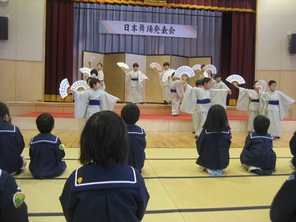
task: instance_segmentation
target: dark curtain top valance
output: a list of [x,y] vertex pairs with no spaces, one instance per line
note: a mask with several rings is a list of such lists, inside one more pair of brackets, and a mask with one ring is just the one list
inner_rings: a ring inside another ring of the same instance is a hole
[[256,0],[64,0],[67,1],[72,1],[84,3],[92,3],[105,4],[103,3],[112,4],[126,4],[130,5],[151,6],[160,6],[164,7],[183,8],[203,10],[221,11],[223,12],[227,11],[232,12],[248,12],[255,13],[256,7]]

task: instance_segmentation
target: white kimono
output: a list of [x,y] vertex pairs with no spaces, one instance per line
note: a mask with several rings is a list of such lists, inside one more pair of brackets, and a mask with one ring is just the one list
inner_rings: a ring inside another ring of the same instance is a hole
[[116,97],[107,93],[104,91],[97,89],[99,90],[94,90],[90,88],[90,89],[83,91],[74,91],[75,109],[74,114],[75,118],[84,118],[88,119],[93,114],[103,110],[113,110],[114,107],[116,103],[119,99]]
[[169,80],[169,83],[170,95],[172,103],[172,115],[174,116],[179,115],[180,109],[181,98],[182,98],[184,94],[183,85],[182,87],[182,82],[179,80],[175,80],[173,81]]
[[270,125],[268,131],[273,137],[279,137],[281,132],[280,121],[281,120],[283,120],[287,113],[290,107],[295,101],[295,100],[283,93],[283,92],[275,90],[274,92],[269,91],[263,94],[261,98],[260,105],[260,112],[261,114],[266,116],[270,121]]
[[98,70],[98,74],[97,78],[101,81],[100,85],[101,85],[99,89],[101,90],[105,90],[106,88],[104,80],[104,74],[102,70]]
[[189,85],[187,85],[181,106],[180,108],[182,112],[193,114],[193,118],[195,123],[194,129],[195,127],[195,136],[199,136],[201,132],[206,119],[209,108],[214,104],[219,104],[223,106],[224,107],[226,107],[226,99],[227,93],[228,95],[227,89],[213,89],[205,90],[204,88],[192,87]]
[[159,74],[159,77],[160,85],[162,89],[162,99],[167,102],[170,102],[171,100],[171,96],[169,84],[169,80],[168,80],[164,82],[162,81],[164,73],[168,70],[165,70]]
[[134,72],[136,71],[131,71],[127,73],[125,78],[126,84],[126,86],[129,91],[129,96],[127,99],[127,101],[134,103],[141,103],[142,101],[142,93],[141,91],[143,86],[142,82],[146,79],[148,79],[147,76],[140,71]]
[[258,94],[256,90],[252,89],[246,89],[242,87],[239,87],[239,94],[236,107],[237,110],[248,111],[249,114],[248,125],[247,131],[252,132],[254,131],[253,124],[254,118],[259,115],[260,99],[260,94]]

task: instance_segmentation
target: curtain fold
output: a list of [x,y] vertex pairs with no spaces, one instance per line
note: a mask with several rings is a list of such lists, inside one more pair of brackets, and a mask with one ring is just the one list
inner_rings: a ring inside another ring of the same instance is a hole
[[95,3],[118,4],[133,5],[146,6],[154,6],[165,7],[184,8],[191,9],[208,10],[219,11],[226,12],[224,11],[247,12],[255,12],[256,6],[256,1],[252,0],[71,0],[75,2],[86,3]]
[[[74,6],[72,2],[70,2],[59,0],[51,0],[46,2],[46,29],[45,62],[45,92],[44,101],[65,101],[59,95],[59,85],[62,79],[68,78],[70,85],[72,81],[73,61],[73,28]],[[65,100],[72,100],[70,97]]]

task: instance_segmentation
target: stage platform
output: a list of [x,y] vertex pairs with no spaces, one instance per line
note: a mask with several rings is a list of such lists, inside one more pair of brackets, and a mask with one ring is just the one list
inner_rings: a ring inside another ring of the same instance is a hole
[[[73,114],[74,112],[74,103],[52,102],[17,102],[11,101],[6,104],[8,104],[13,121],[13,123],[21,129],[29,129],[36,130],[35,120],[38,115],[43,112],[50,112],[55,118],[55,130],[82,130],[85,124],[85,119],[75,119]],[[171,106],[163,104],[138,104],[141,111],[141,116],[139,121],[137,124],[142,127],[147,131],[188,132],[193,131],[192,116],[181,112],[179,116],[175,117],[171,116]],[[237,111],[234,106],[230,106],[226,109],[232,131],[243,132],[247,130],[247,125],[248,113],[245,111]],[[285,119],[281,124],[283,132],[294,132],[295,130],[296,120],[292,119]],[[125,103],[117,103],[114,109],[116,113],[120,114],[121,110]]]

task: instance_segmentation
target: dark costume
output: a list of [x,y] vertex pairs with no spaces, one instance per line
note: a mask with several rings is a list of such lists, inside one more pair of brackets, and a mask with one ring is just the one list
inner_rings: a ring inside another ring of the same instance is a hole
[[296,133],[295,131],[291,139],[290,140],[289,144],[291,155],[292,153],[293,157],[291,161],[294,167],[296,166],[296,157],[295,159],[296,153]]
[[276,156],[276,155],[272,148],[273,148],[273,137],[269,134],[267,134],[263,136],[258,135],[256,132],[253,132],[248,135],[245,142],[245,145],[241,153],[240,158],[241,163],[248,166],[252,166],[257,167],[263,170],[268,170],[273,171],[275,170]]
[[10,174],[18,172],[22,168],[23,164],[23,160],[21,156],[20,156],[25,146],[24,140],[19,128],[3,120],[0,124],[0,168],[6,171]]
[[129,153],[128,164],[132,166],[136,169],[140,171],[140,172],[144,165],[145,157],[146,140],[146,135],[144,130],[138,126],[136,125],[127,125],[127,130],[129,142]]
[[109,222],[134,222],[139,221],[143,218],[149,197],[143,178],[137,170],[125,164],[115,163],[110,166],[106,166],[94,163],[90,163],[73,172],[67,180],[60,199],[64,214],[68,222],[92,221]]
[[58,176],[62,174],[66,168],[66,164],[62,159],[65,155],[63,148],[63,144],[62,146],[59,138],[49,133],[50,134],[39,134],[33,138],[30,142],[30,148],[29,152],[31,160],[30,163],[29,168],[33,176],[40,179],[52,178]]
[[226,168],[229,164],[229,149],[231,142],[231,134],[229,130],[228,131],[214,132],[208,132],[207,130],[203,129],[197,141],[196,140],[197,151],[199,155],[199,156],[196,162],[199,165],[209,169],[216,170],[221,170]]
[[16,183],[13,177],[6,172],[0,169],[0,221],[3,222],[13,222],[11,221],[20,222],[25,222],[29,221],[28,218],[27,207],[24,201],[24,195]]

